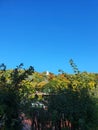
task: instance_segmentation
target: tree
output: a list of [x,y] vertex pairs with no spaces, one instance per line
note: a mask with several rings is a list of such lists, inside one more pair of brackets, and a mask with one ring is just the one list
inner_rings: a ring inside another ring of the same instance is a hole
[[[67,82],[67,88],[65,83],[64,85],[64,80],[62,85],[61,83],[60,86],[61,87],[55,87],[56,89],[53,93],[52,95],[50,92],[49,101],[49,107],[48,105],[49,110],[52,114],[56,123],[59,119],[59,123],[62,118],[62,112],[66,121],[67,119],[70,123],[71,121],[71,129],[74,130],[78,129],[85,130],[83,129],[89,130],[89,129],[93,123],[94,121],[94,112],[95,102],[93,101],[92,94],[92,90],[95,89],[96,85],[96,82],[93,76],[94,75],[89,74],[85,72],[81,73],[76,66],[76,64],[75,66],[72,60],[71,63],[71,64],[74,70],[75,74],[71,74],[69,75],[63,72],[63,74],[65,77],[70,82]],[[58,128],[56,125],[56,129],[61,130],[60,126],[60,124]],[[50,88],[52,87],[51,85]],[[57,83],[56,84],[57,86]]]
[[[16,126],[19,126],[14,124],[18,121],[15,120],[18,119],[18,115],[21,108],[22,110],[23,97],[25,97],[25,93],[28,93],[27,89],[25,89],[25,92],[24,89],[25,88],[27,87],[26,86],[22,84],[23,80],[27,80],[25,79],[29,77],[28,76],[33,74],[34,73],[34,69],[31,65],[28,69],[23,69],[23,64],[21,64],[14,69],[8,73],[7,72],[6,67],[3,63],[0,67],[1,67],[0,74],[1,74],[0,79],[0,91],[1,89],[0,95],[1,99],[0,97],[0,104],[1,112],[2,116],[6,117],[4,118],[5,122],[5,130],[11,130],[16,129],[16,130],[20,129]],[[21,90],[23,91],[20,91]]]

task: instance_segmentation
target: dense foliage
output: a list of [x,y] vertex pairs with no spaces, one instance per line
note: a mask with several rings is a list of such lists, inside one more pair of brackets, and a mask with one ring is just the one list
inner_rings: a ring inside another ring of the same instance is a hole
[[97,125],[98,119],[98,74],[93,73],[81,72],[79,71],[77,67],[73,62],[73,60],[70,60],[70,63],[74,71],[74,74],[68,74],[61,70],[60,69],[57,75],[50,72],[49,73],[45,72],[41,73],[37,72],[34,72],[34,68],[31,66],[27,69],[23,69],[23,64],[21,64],[14,69],[12,70],[7,70],[5,65],[1,63],[0,70],[0,120],[4,126],[6,130],[17,130],[19,129],[19,125],[17,125],[18,121],[18,115],[20,112],[24,112],[30,117],[33,119],[34,112],[39,112],[39,117],[38,118],[40,121],[41,126],[42,130],[44,130],[44,127],[47,122],[52,121],[52,125],[50,125],[50,127],[55,126],[55,130],[62,130],[60,129],[64,127],[64,121],[68,121],[70,125],[66,125],[66,127],[71,127],[72,130],[80,129],[83,130],[87,130],[98,129]]

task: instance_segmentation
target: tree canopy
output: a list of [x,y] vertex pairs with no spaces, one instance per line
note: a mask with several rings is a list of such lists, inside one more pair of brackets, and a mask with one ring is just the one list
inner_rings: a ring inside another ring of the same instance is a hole
[[[96,123],[98,120],[98,110],[97,112],[98,104],[98,92],[97,94],[98,86],[98,74],[96,73],[80,72],[77,67],[74,63],[73,60],[70,60],[70,63],[73,69],[74,73],[72,74],[68,74],[61,70],[60,69],[58,74],[54,74],[50,72],[49,72],[48,76],[46,71],[41,73],[34,71],[34,69],[31,65],[28,69],[23,68],[23,64],[21,64],[14,69],[10,70],[6,70],[6,65],[2,64],[0,66],[0,112],[1,120],[4,119],[5,126],[6,130],[13,130],[13,128],[19,130],[17,129],[20,129],[15,126],[15,120],[13,120],[18,118],[19,111],[20,112],[24,112],[28,114],[28,115],[32,117],[32,110],[38,109],[39,113],[40,111],[40,115],[44,112],[46,112],[39,108],[47,107],[47,114],[44,113],[45,117],[43,118],[42,122],[47,120],[52,120],[56,128],[56,130],[61,129],[59,125],[59,124],[62,118],[62,120],[67,120],[71,123],[73,130],[81,128],[81,130],[87,129],[90,130],[90,128],[96,127],[97,129]],[[36,104],[39,106],[32,106],[32,104]],[[58,124],[58,129],[56,124],[58,121],[59,123]],[[48,117],[47,116],[47,115],[52,115]],[[26,107],[27,109],[24,108]]]

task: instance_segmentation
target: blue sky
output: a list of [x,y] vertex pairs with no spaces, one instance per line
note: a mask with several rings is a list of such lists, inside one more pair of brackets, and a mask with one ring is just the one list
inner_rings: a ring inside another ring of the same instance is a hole
[[21,63],[24,63],[24,67],[29,67],[30,65],[34,66],[35,70],[40,72],[47,71],[47,70],[54,73],[58,73],[58,69],[61,69],[68,73],[73,73],[72,69],[69,64],[69,60],[72,58],[77,65],[80,71],[94,72],[98,72],[98,15],[98,0],[0,0],[0,63],[5,63],[8,68],[14,68]]

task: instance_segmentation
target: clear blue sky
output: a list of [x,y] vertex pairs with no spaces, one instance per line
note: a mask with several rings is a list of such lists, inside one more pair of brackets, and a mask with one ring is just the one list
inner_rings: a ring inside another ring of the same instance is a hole
[[71,73],[72,69],[69,64],[69,60],[72,58],[77,65],[80,70],[81,71],[94,72],[98,72],[98,0],[0,0],[0,63],[5,63],[8,68],[14,68],[21,63],[24,63],[24,67],[27,67],[33,65],[36,71],[42,72],[47,70],[54,73],[58,73],[58,69],[62,69],[66,72]]

